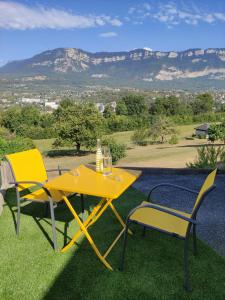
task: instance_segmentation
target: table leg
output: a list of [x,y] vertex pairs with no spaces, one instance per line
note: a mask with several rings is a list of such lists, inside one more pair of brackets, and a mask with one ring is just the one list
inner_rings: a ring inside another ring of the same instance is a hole
[[98,257],[102,262],[109,270],[113,270],[109,263],[106,260],[101,254],[94,242],[86,228],[73,208],[66,196],[63,196],[63,199],[66,203],[68,207],[72,213],[75,219],[80,227],[81,231],[83,231],[83,232],[87,238],[91,246]]
[[[105,199],[103,197],[99,203],[99,204],[95,206],[92,212],[88,217],[83,223],[85,227],[91,222],[93,218],[101,208],[103,203],[104,203]],[[82,231],[83,230],[79,229],[67,245],[61,249],[62,254],[63,253],[70,249],[82,233]],[[75,212],[69,201],[66,196],[66,198],[68,202],[63,198],[67,205],[73,215],[73,217]],[[69,206],[68,204],[69,202]]]
[[[124,222],[117,211],[111,201],[110,203],[109,201],[109,205],[116,217],[124,229],[126,226]],[[129,228],[128,232],[131,234],[132,234],[132,232]]]

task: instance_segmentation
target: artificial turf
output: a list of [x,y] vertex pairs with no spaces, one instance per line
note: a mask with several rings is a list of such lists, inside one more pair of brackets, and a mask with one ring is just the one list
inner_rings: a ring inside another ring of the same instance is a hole
[[[221,257],[201,241],[198,241],[198,256],[194,257],[190,246],[190,266],[193,291],[188,294],[183,288],[183,241],[171,237],[155,231],[148,231],[145,237],[142,237],[142,229],[137,225],[133,226],[134,235],[129,236],[124,273],[118,270],[122,246],[122,238],[117,244],[108,257],[109,263],[113,266],[114,272],[108,271],[97,258],[86,239],[81,238],[78,245],[73,247],[64,254],[54,252],[51,243],[51,233],[50,218],[44,219],[44,207],[40,204],[30,203],[22,208],[20,237],[16,238],[15,231],[14,216],[16,211],[15,192],[11,189],[7,194],[7,202],[4,207],[4,211],[0,218],[0,300],[14,299],[19,300],[46,299],[44,300],[88,299],[92,300],[99,299],[151,299],[164,300],[168,299],[225,300],[225,259]],[[89,231],[99,248],[103,252],[120,230],[120,226],[109,208]],[[125,217],[130,209],[140,203],[146,197],[136,189],[131,188],[114,202],[121,216]],[[63,247],[65,222],[70,222],[67,235],[71,237],[76,229],[76,224],[63,203],[56,210],[57,228],[61,231],[57,232],[59,246]],[[86,209],[90,209],[96,202],[95,198],[85,197]],[[74,206],[80,209],[79,196],[72,201]]]

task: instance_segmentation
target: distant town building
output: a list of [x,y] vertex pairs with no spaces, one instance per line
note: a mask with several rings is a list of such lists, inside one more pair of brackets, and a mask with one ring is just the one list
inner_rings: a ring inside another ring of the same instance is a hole
[[21,100],[22,103],[27,104],[41,104],[39,103],[43,102],[43,100],[39,98],[24,98],[24,96]]
[[204,124],[203,124],[195,128],[195,134],[197,137],[204,138],[204,137],[207,138],[208,134],[209,125],[210,124],[206,123]]
[[105,105],[102,103],[96,103],[96,106],[99,112],[102,113],[103,113],[105,109]]
[[59,106],[59,104],[53,101],[49,102],[45,102],[45,107],[48,108],[49,108],[53,110],[57,109]]

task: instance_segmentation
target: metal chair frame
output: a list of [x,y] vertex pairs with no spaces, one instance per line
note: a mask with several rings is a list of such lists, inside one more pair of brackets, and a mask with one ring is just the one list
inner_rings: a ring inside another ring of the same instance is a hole
[[[184,287],[186,291],[191,291],[189,268],[189,260],[188,262],[189,254],[188,250],[189,246],[189,241],[192,225],[193,227],[193,252],[196,257],[197,253],[197,247],[196,230],[196,226],[198,223],[196,220],[197,214],[202,203],[205,197],[217,186],[213,185],[203,193],[200,198],[198,202],[191,215],[191,218],[188,218],[178,213],[171,211],[168,209],[152,204],[139,205],[130,211],[127,217],[126,221],[126,225],[124,234],[124,238],[120,269],[122,271],[124,270],[125,250],[126,252],[128,230],[131,223],[135,223],[143,226],[143,234],[145,234],[146,228],[154,229],[158,231],[162,232],[174,237],[184,240]],[[144,207],[148,207],[156,210],[161,211],[187,221],[189,222],[186,233],[185,237],[182,237],[174,233],[169,232],[132,220],[130,218],[135,211],[139,209]],[[154,190],[163,186],[167,186],[179,189],[198,195],[198,191],[189,189],[185,187],[177,185],[167,183],[163,183],[155,186],[151,189],[148,195],[147,200],[149,203],[151,195]]]
[[[55,215],[54,210],[57,206],[57,204],[52,198],[50,191],[46,188],[44,187],[44,183],[35,181],[31,181],[27,180],[23,181],[17,181],[15,180],[15,176],[12,165],[11,164],[9,160],[7,160],[9,164],[12,174],[14,181],[9,183],[14,185],[16,189],[17,207],[17,213],[16,232],[17,236],[19,236],[20,228],[21,206],[21,201],[35,202],[38,203],[45,203],[49,204],[51,220],[52,224],[52,228],[53,244],[55,252],[58,249],[57,246],[56,228],[55,223]],[[18,188],[20,184],[33,184],[39,187],[44,190],[44,191],[48,197],[47,201],[42,200],[38,201],[27,199],[25,197],[21,198],[19,189]],[[49,172],[57,172],[58,170],[58,174],[61,175],[63,171],[69,171],[69,169],[63,169],[58,166],[58,168],[56,169],[52,169],[46,170],[47,174]]]

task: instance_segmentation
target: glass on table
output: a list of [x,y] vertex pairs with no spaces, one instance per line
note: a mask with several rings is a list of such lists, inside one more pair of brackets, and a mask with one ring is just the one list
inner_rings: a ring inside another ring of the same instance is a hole
[[107,175],[105,176],[112,174],[112,159],[109,147],[108,146],[104,146],[103,149],[103,175]]
[[73,176],[79,176],[80,174],[77,168],[70,170],[69,174]]

